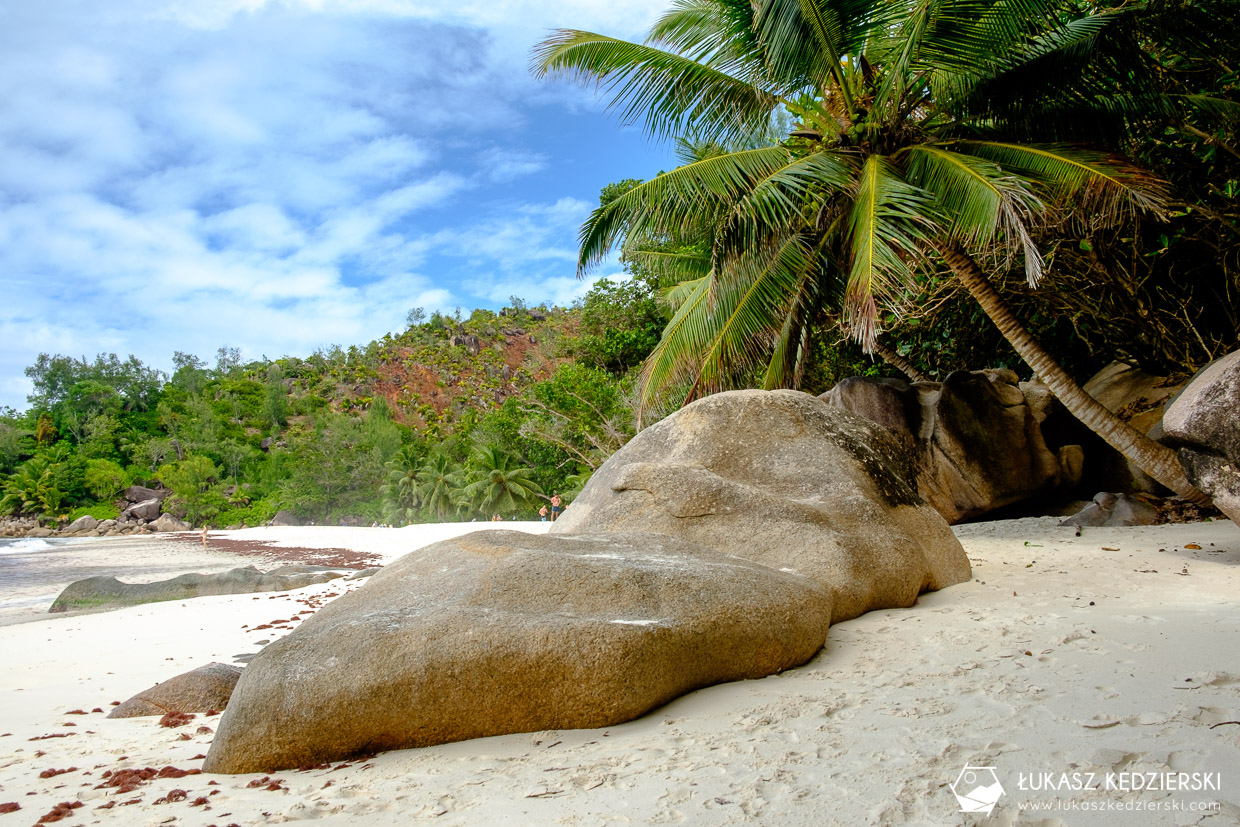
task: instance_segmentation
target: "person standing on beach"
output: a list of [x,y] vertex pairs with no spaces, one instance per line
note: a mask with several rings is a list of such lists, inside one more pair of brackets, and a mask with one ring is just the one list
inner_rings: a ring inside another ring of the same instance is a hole
[[545,522],[547,518],[547,507],[544,505],[539,508],[538,513],[540,517],[540,521]]
[[208,525],[204,523],[201,536],[203,548],[207,548],[208,530]]
[[550,501],[552,507],[551,512],[552,518],[552,522],[556,521],[562,509],[562,501],[557,492],[553,494]]

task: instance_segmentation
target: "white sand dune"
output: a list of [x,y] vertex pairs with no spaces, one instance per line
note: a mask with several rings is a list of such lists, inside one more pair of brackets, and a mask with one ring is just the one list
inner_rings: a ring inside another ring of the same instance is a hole
[[[81,802],[64,824],[252,825],[314,819],[327,825],[486,824],[905,824],[1240,824],[1240,724],[1240,669],[1240,530],[1230,521],[1146,528],[1086,529],[1081,537],[1045,518],[958,527],[974,567],[974,581],[923,597],[913,609],[875,612],[832,628],[825,650],[806,666],[775,677],[714,687],[690,694],[634,722],[604,730],[539,732],[389,753],[350,766],[262,775],[163,777],[122,794],[114,788],[95,789],[105,772],[126,768],[198,767],[217,719],[200,716],[185,728],[160,728],[155,719],[105,720],[99,709],[184,670],[254,652],[285,629],[251,630],[304,608],[303,600],[360,586],[329,583],[286,594],[206,598],[0,627],[0,803],[16,802],[22,810],[0,817],[0,826],[32,824],[60,802]],[[257,529],[233,534],[288,546],[352,548],[392,557],[463,530],[522,526],[506,523],[383,529]],[[962,814],[950,787],[965,766],[993,768],[1005,791],[990,817]],[[1046,790],[1053,784],[1092,773],[1095,785],[1172,778],[1220,787],[1198,791]],[[184,800],[160,803],[173,789],[187,792]]]

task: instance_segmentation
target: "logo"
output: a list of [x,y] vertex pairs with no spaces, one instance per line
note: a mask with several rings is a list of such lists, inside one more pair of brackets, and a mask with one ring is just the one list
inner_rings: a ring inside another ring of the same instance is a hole
[[966,765],[957,778],[950,786],[961,807],[961,812],[972,813],[984,813],[989,816],[999,799],[1005,792],[994,771],[994,767],[978,767]]

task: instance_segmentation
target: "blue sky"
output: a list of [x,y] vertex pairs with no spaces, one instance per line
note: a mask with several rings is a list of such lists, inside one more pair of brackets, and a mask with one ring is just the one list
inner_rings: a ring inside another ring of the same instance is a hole
[[[167,370],[175,350],[211,359],[220,345],[241,347],[244,359],[308,354],[318,346],[360,344],[401,328],[408,309],[499,308],[514,294],[531,302],[569,304],[589,287],[575,277],[576,233],[604,184],[628,177],[646,178],[675,164],[669,149],[603,111],[591,92],[569,84],[534,81],[527,70],[529,49],[553,27],[573,27],[639,39],[666,0],[457,0],[84,0],[0,1],[0,287],[0,404],[25,409],[29,385],[22,372],[41,351],[88,357],[113,351]],[[613,263],[599,268],[598,277],[619,272]]]

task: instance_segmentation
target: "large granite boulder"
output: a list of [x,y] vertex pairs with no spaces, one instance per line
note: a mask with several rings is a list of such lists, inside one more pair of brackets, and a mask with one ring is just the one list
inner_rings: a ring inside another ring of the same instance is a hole
[[154,489],[138,485],[134,485],[126,488],[122,493],[122,497],[129,503],[138,503],[153,499],[164,500],[172,493],[169,489],[164,488]]
[[908,383],[902,380],[855,377],[844,380],[820,397],[833,406],[847,410],[882,426],[912,459],[912,479],[919,494],[951,523],[977,517],[999,508],[1070,487],[1080,480],[1083,462],[1078,446],[1058,446],[1053,451],[1042,436],[1041,424],[1053,409],[1053,400],[1037,386],[1029,386],[1029,398],[1011,370],[951,373],[942,383]]
[[128,519],[146,521],[151,521],[155,520],[160,516],[162,505],[162,500],[158,498],[152,498],[131,505],[122,512],[122,519]]
[[157,519],[152,522],[151,526],[155,531],[162,532],[177,532],[190,530],[193,527],[188,523],[170,514],[162,514]]
[[1179,449],[1179,458],[1192,484],[1212,498],[1216,507],[1234,521],[1240,523],[1240,350],[1212,362],[1197,373],[1167,409],[1162,424],[1167,440]]
[[[1083,390],[1109,410],[1150,438],[1161,441],[1164,437],[1162,422],[1163,416],[1173,398],[1185,385],[1145,371],[1133,365],[1117,361],[1106,366],[1083,385]],[[1132,462],[1095,435],[1091,434],[1082,439],[1091,458],[1088,482],[1093,489],[1117,492],[1146,493],[1167,493],[1166,489]]]
[[666,536],[638,534],[561,537],[485,530],[415,550],[375,574],[365,586],[330,603],[294,631],[264,648],[246,667],[220,724],[203,768],[206,772],[265,772],[347,758],[361,754],[516,732],[608,726],[626,721],[695,688],[726,681],[761,677],[804,663],[823,646],[831,614],[832,594],[812,581]]
[[115,708],[109,713],[108,718],[123,718],[153,716],[161,716],[169,712],[204,713],[225,708],[242,672],[240,667],[215,662],[176,676],[140,692]]
[[1065,526],[1074,525],[1078,527],[1123,527],[1157,525],[1162,519],[1159,510],[1154,506],[1138,497],[1122,493],[1100,492],[1080,511],[1063,519],[1058,525]]
[[804,575],[835,594],[833,623],[876,609],[911,606],[921,592],[942,588],[969,579],[970,569],[965,553],[944,520],[906,481],[913,478],[909,457],[882,427],[798,391],[734,391],[703,398],[641,432],[597,470],[583,491],[550,529],[553,534],[653,531],[678,537],[777,569]]
[[144,584],[126,584],[111,576],[98,576],[74,582],[63,590],[49,609],[50,613],[105,608],[117,608],[155,602],[188,599],[203,596],[283,591],[329,581],[343,576],[343,572],[336,570],[322,571],[319,567],[285,566],[265,573],[251,566],[216,574],[185,574],[167,580]]
[[301,520],[294,515],[291,511],[285,510],[280,510],[274,516],[270,522],[271,526],[302,526]]
[[98,528],[100,523],[97,519],[90,515],[83,515],[75,520],[63,529],[63,533],[68,534],[83,533],[93,531]]
[[453,346],[457,346],[465,348],[472,356],[477,356],[481,349],[481,341],[477,335],[469,334],[459,334],[451,336],[450,343]]

